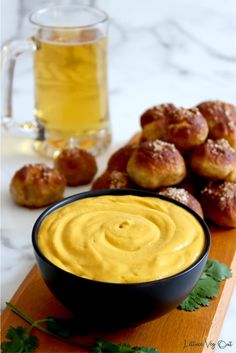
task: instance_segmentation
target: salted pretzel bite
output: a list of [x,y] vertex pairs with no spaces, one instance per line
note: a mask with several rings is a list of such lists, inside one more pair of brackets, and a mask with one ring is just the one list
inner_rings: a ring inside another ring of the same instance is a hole
[[124,146],[119,149],[114,153],[113,153],[109,159],[107,169],[111,171],[113,170],[120,171],[126,171],[127,164],[130,157],[134,150],[137,148],[138,144],[137,143],[133,143]]
[[133,186],[132,182],[129,177],[127,172],[123,172],[115,170],[111,171],[107,170],[93,182],[91,190],[106,189],[120,189],[129,188]]
[[214,101],[207,101],[202,103],[197,106],[200,111],[207,121],[209,128],[209,138],[215,139],[219,139],[223,138],[226,139],[233,148],[236,149],[236,106],[232,104],[223,102],[223,101],[216,100]]
[[172,113],[176,110],[176,108],[173,104],[169,103],[165,104],[161,104],[147,110],[141,117],[141,125],[143,129],[141,141],[152,141],[158,139],[165,140],[167,125],[168,127],[169,118]]
[[169,115],[170,114],[176,109],[175,105],[171,103],[166,103],[164,104],[160,104],[148,109],[141,115],[140,120],[141,126],[143,129],[145,125],[149,124],[155,120],[158,120],[164,122]]
[[10,192],[15,202],[20,205],[30,208],[38,208],[42,207],[47,206],[61,199],[63,195],[65,189],[66,183],[64,176],[55,168],[51,168],[43,164],[29,164],[24,166],[16,172],[11,181],[10,186]]
[[155,120],[150,123],[145,125],[142,131],[141,142],[149,141],[153,141],[157,139],[166,140],[166,133],[168,121],[165,117],[164,119],[159,119]]
[[152,190],[164,186],[168,186],[175,185],[182,181],[186,174],[186,169],[184,160],[180,153],[173,144],[168,143],[160,140],[154,140],[156,141],[142,142],[133,153],[130,158],[127,165],[127,171],[131,179],[138,185],[144,188]]
[[167,127],[165,140],[171,143],[174,143],[177,148],[184,151],[190,149],[195,146],[202,144],[206,140],[208,133],[208,126],[206,121],[200,112],[197,108],[187,109],[183,108],[179,108],[174,111],[169,120]]
[[201,203],[206,217],[212,221],[219,226],[224,227],[236,227],[236,183],[218,181],[214,181],[209,183],[202,191],[201,196]]
[[163,195],[180,202],[189,207],[197,213],[202,217],[203,217],[203,213],[202,208],[198,200],[186,190],[182,188],[171,187],[167,187],[160,190],[159,194]]
[[216,140],[208,139],[205,143],[195,148],[192,153],[190,157],[190,165],[193,171],[197,172],[196,173],[209,179],[218,180],[224,180],[234,182],[236,182],[236,151],[229,145],[228,141],[224,139],[220,139]]
[[61,151],[55,160],[55,167],[66,177],[67,185],[71,186],[75,186],[84,185],[90,183],[95,175],[97,171],[97,166],[95,158],[88,152],[84,150],[77,148],[69,148]]
[[144,126],[142,134],[143,140],[152,141],[156,139],[160,139],[170,143],[173,143],[179,150],[184,151],[188,150],[195,146],[202,144],[206,140],[208,133],[208,126],[206,120],[197,108],[188,109],[182,108],[175,109],[161,119],[154,120],[150,123]]

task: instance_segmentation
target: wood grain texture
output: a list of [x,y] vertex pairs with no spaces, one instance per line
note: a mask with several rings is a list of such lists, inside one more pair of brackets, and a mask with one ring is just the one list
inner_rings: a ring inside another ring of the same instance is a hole
[[[145,345],[158,348],[161,353],[203,353],[209,352],[209,348],[207,349],[205,342],[217,342],[218,337],[224,318],[233,288],[235,284],[235,274],[234,277],[221,284],[221,289],[220,294],[216,299],[212,300],[210,306],[191,313],[176,309],[162,317],[134,328],[126,329],[110,333],[96,333],[93,335],[76,338],[84,344],[90,344],[94,341],[95,337],[99,337],[116,342],[127,342],[133,345]],[[61,317],[68,317],[69,313],[53,296],[47,288],[40,276],[36,267],[34,267],[15,294],[10,302],[16,306],[34,319],[44,318],[50,315]],[[236,258],[235,254],[236,244],[236,229],[229,230],[211,229],[212,233],[212,245],[210,254],[210,258],[215,258],[231,267],[234,273],[236,273]],[[87,352],[86,349],[70,346],[53,338],[41,333],[38,331],[34,333],[39,337],[40,344],[37,350],[38,353],[49,353],[54,352],[58,353],[77,352]],[[7,330],[10,325],[15,326],[19,325],[28,326],[24,321],[8,309],[5,309],[2,316],[2,341],[4,338]],[[197,342],[200,346],[188,346],[192,342]],[[183,348],[186,343],[187,347]]]

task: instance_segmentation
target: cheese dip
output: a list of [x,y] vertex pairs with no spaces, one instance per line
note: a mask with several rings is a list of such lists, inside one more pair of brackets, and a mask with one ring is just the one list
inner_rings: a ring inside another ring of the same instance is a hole
[[127,195],[121,196],[106,195],[82,199],[68,204],[49,214],[42,222],[39,230],[38,239],[39,248],[46,258],[52,263],[66,271],[82,277],[99,281],[117,283],[140,283],[165,278],[180,272],[187,268],[199,258],[203,251],[205,243],[205,237],[203,228],[196,218],[189,212],[174,203],[153,197],[144,197]]

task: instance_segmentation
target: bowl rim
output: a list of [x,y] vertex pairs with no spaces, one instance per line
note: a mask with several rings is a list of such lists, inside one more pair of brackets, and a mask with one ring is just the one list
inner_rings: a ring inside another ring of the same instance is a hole
[[[101,189],[99,190],[82,192],[67,197],[51,205],[45,209],[35,221],[32,231],[32,242],[35,253],[45,262],[57,271],[61,271],[64,275],[71,276],[71,278],[83,280],[89,283],[93,283],[100,286],[108,285],[117,287],[120,286],[132,287],[139,286],[149,286],[154,284],[168,281],[172,279],[184,276],[198,266],[208,256],[211,245],[211,233],[204,219],[189,207],[182,203],[166,196],[154,193],[155,192],[146,191],[135,189]],[[150,281],[140,282],[125,283],[107,282],[95,280],[76,275],[59,267],[46,258],[40,249],[37,241],[39,228],[46,216],[58,209],[68,204],[81,199],[99,196],[105,196],[107,195],[115,195],[119,196],[126,195],[131,195],[145,197],[153,197],[168,201],[177,205],[183,208],[194,216],[203,228],[205,237],[205,245],[200,257],[184,270],[173,275],[159,279],[155,279]]]

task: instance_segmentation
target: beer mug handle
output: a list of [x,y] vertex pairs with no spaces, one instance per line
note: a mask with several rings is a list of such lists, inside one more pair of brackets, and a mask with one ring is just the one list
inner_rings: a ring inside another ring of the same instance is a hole
[[36,122],[30,122],[20,123],[15,120],[12,115],[12,101],[14,70],[17,58],[22,54],[28,52],[32,52],[37,50],[36,43],[31,39],[27,39],[25,40],[16,40],[8,42],[3,48],[2,53],[2,77],[1,81],[2,93],[2,125],[8,130],[14,132],[24,132],[24,134],[30,135],[34,138],[39,132],[39,128]]

